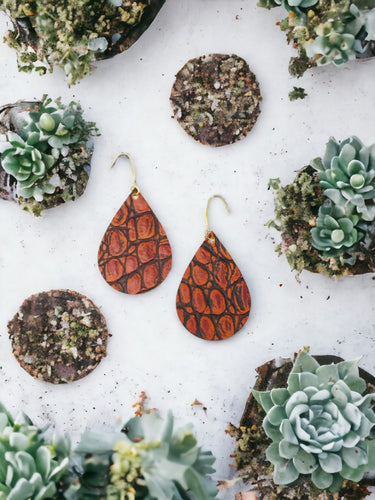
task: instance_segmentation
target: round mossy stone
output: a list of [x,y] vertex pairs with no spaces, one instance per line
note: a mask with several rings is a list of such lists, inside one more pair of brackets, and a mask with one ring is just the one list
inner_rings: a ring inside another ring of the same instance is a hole
[[16,315],[8,324],[8,332],[12,343],[13,353],[20,364],[30,375],[37,379],[55,384],[67,383],[83,378],[95,369],[106,353],[107,340],[109,335],[104,317],[92,301],[76,292],[68,290],[53,290],[33,295],[25,300]]
[[204,144],[216,147],[231,144],[245,137],[253,127],[259,115],[261,98],[259,86],[254,75],[245,60],[235,55],[212,54],[207,56],[202,56],[188,61],[177,74],[171,93],[170,100],[173,110],[174,116],[185,131],[196,140]]

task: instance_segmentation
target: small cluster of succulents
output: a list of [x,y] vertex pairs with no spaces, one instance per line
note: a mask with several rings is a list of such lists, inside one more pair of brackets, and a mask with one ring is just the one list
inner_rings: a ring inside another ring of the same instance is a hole
[[[12,179],[16,181],[15,194],[18,200],[22,200],[27,208],[37,215],[41,209],[73,199],[82,194],[88,178],[88,166],[91,155],[90,148],[87,143],[91,135],[98,133],[93,123],[85,122],[82,115],[82,109],[77,103],[72,102],[68,105],[62,104],[60,99],[53,100],[44,95],[42,101],[31,105],[29,110],[24,109],[17,113],[13,113],[10,126],[14,130],[8,129],[3,124],[0,146],[0,166]],[[77,189],[79,182],[84,185]]]
[[273,480],[277,485],[289,485],[308,476],[318,489],[338,492],[345,480],[359,482],[365,473],[375,468],[375,414],[372,402],[375,394],[364,394],[368,385],[359,375],[358,360],[340,362],[336,364],[321,365],[303,349],[299,354],[289,375],[286,387],[274,388],[265,392],[252,390],[253,394],[266,413],[263,423],[263,428],[266,434],[272,441],[266,452],[267,459],[274,465]]
[[14,419],[0,403],[0,500],[39,500],[56,498],[60,487],[59,483],[63,476],[67,473],[70,462],[70,442],[66,439],[47,440],[43,431],[34,426],[27,416],[21,413]]
[[320,66],[332,63],[339,65],[356,58],[371,57],[375,55],[375,0],[362,0],[358,1],[348,0],[260,0],[258,6],[270,8],[282,5],[288,13],[288,17],[279,23],[282,30],[287,32],[288,41],[294,43],[294,47],[298,49],[299,56],[291,59],[289,68],[292,75],[301,76],[309,68],[316,65]]
[[0,7],[11,19],[14,25],[14,30],[7,33],[6,39],[9,45],[17,50],[19,69],[23,71],[35,70],[44,73],[48,70],[52,71],[54,66],[61,66],[67,77],[68,83],[72,84],[89,73],[93,62],[116,54],[128,48],[143,32],[152,21],[165,0],[148,0],[147,2],[135,0],[58,0],[51,2],[40,0],[27,1],[23,0],[2,0]]
[[211,453],[202,451],[193,435],[191,424],[174,430],[174,420],[170,411],[165,421],[155,412],[139,413],[125,424],[121,432],[102,434],[91,432],[85,432],[77,449],[71,452],[70,441],[66,438],[48,440],[43,431],[34,426],[27,416],[21,414],[14,420],[0,403],[0,500],[44,500],[51,499],[82,500],[96,498],[100,500],[133,500],[137,499],[154,500],[184,500],[188,498],[196,500],[208,500],[216,498],[217,487],[209,477],[214,471],[212,467],[214,459]]
[[372,232],[375,218],[375,144],[367,147],[356,137],[351,137],[339,143],[332,137],[327,145],[326,153],[323,159],[318,158],[310,163],[318,171],[319,183],[326,200],[319,210],[316,225],[311,231],[312,245],[326,256],[338,257],[346,253],[350,254],[359,242],[365,240],[367,232]]
[[121,432],[106,435],[89,432],[85,433],[77,451],[81,456],[81,464],[77,471],[78,479],[66,493],[67,500],[81,500],[87,498],[100,498],[109,500],[134,499],[154,500],[158,499],[179,500],[190,498],[197,500],[209,500],[216,497],[217,488],[208,475],[214,472],[212,466],[214,459],[211,453],[202,451],[198,446],[190,425],[175,430],[173,415],[169,413],[165,422],[156,412],[150,412],[133,418],[125,424]]
[[324,274],[330,277],[362,274],[375,271],[375,145],[366,146],[355,136],[340,142],[330,138],[323,158],[313,159],[310,164],[299,171],[293,183],[281,187],[279,179],[271,179],[270,186],[275,189],[275,219],[267,224],[281,232],[282,241],[275,251],[286,256],[291,268],[300,272],[305,269]]

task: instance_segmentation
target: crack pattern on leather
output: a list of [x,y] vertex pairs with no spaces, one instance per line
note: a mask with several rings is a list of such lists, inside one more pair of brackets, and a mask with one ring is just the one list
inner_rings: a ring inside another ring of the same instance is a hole
[[197,251],[184,274],[177,293],[176,302],[178,317],[187,330],[198,337],[207,340],[222,340],[230,337],[242,328],[246,322],[250,312],[251,300],[249,291],[245,281],[239,269],[228,252],[213,232],[211,232]]
[[136,294],[145,292],[154,288],[164,281],[170,270],[172,261],[171,250],[169,241],[161,224],[141,194],[133,191],[119,209],[104,235],[98,253],[98,262],[100,271],[106,281],[114,288],[119,291],[130,294]]

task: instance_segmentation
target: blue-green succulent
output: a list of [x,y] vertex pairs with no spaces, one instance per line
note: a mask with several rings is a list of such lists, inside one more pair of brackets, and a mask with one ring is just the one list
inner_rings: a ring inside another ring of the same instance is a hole
[[366,227],[363,223],[358,215],[347,215],[345,211],[342,207],[329,205],[320,207],[318,216],[316,220],[316,225],[311,231],[312,245],[317,249],[321,251],[324,256],[331,257],[335,257],[351,250],[355,245],[365,237],[366,231]]
[[266,392],[252,391],[254,396],[266,413],[263,423],[264,431],[272,441],[266,452],[267,459],[274,465],[273,479],[276,484],[287,485],[294,483],[300,476],[309,477],[317,488],[337,492],[345,479],[357,482],[361,480],[365,473],[375,468],[375,443],[374,436],[375,414],[372,403],[375,394],[365,394],[367,384],[359,375],[358,360],[344,361],[337,364],[321,365],[304,350],[298,355],[290,374],[285,388],[276,388]]
[[217,488],[208,475],[214,472],[212,466],[214,459],[211,453],[202,451],[198,446],[190,425],[175,430],[173,416],[169,412],[165,422],[156,412],[133,418],[125,424],[123,431],[106,435],[89,432],[85,433],[77,450],[82,457],[78,481],[66,493],[67,500],[82,500],[92,498],[104,498],[108,500],[136,499],[155,500],[184,500],[191,497],[197,500],[208,500],[216,498]]
[[48,174],[55,163],[55,158],[51,155],[44,153],[34,145],[34,140],[38,137],[37,133],[29,135],[26,142],[17,134],[9,131],[7,148],[3,151],[1,163],[4,170],[17,180],[17,195],[26,199],[32,197],[37,201],[42,201],[45,193],[52,194],[57,187],[48,182]]
[[355,36],[349,33],[340,33],[332,31],[325,35],[318,36],[305,46],[306,53],[309,58],[314,60],[319,67],[333,62],[336,65],[340,65],[356,58],[355,41]]
[[14,419],[0,403],[0,500],[40,500],[54,498],[58,490],[57,486],[60,480],[67,471],[70,460],[70,442],[66,439],[48,440],[43,432],[31,423],[29,418],[22,413]]
[[15,185],[13,198],[38,216],[42,210],[69,200],[73,200],[83,192],[88,180],[89,161],[92,153],[92,149],[89,140],[90,136],[98,133],[94,123],[84,121],[81,107],[73,101],[67,105],[62,104],[60,98],[53,101],[48,96],[44,95],[40,103],[17,103],[4,108],[0,116],[0,126],[4,132],[0,138],[0,167],[11,177],[11,186]]
[[367,147],[356,137],[351,137],[339,143],[333,138],[328,142],[325,155],[323,159],[318,158],[311,163],[314,168],[319,172],[320,185],[324,191],[324,195],[331,200],[334,205],[342,207],[348,215],[352,214],[358,214],[363,221],[372,222],[375,218],[375,144]]

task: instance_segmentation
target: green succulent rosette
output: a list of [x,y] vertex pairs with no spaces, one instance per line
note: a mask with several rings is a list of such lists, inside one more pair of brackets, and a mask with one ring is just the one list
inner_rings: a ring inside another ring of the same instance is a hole
[[360,481],[365,473],[375,468],[375,443],[374,436],[375,414],[372,402],[374,394],[364,395],[366,383],[359,375],[358,360],[344,361],[337,364],[321,365],[305,351],[301,351],[297,358],[287,380],[287,387],[274,389],[265,392],[251,391],[266,413],[263,423],[263,429],[272,442],[266,452],[267,459],[274,465],[273,481],[279,485],[289,485],[295,483],[300,478],[309,477],[317,488],[334,492],[339,491],[344,480]]
[[322,66],[332,63],[338,66],[357,58],[366,58],[375,56],[375,0],[367,0],[356,2],[352,0],[327,2],[323,0],[259,0],[258,5],[262,7],[271,8],[281,4],[288,13],[288,17],[284,19],[279,23],[281,30],[286,32],[288,42],[293,43],[298,52],[298,56],[291,58],[289,68],[291,74],[298,77],[302,76],[306,70],[314,66]]
[[[42,210],[76,198],[82,194],[87,184],[92,147],[90,143],[90,137],[98,133],[94,123],[84,121],[81,107],[76,103],[63,104],[60,98],[53,100],[45,95],[40,102],[30,103],[20,102],[0,109],[0,179],[0,196],[6,199],[13,199],[35,215],[39,215]],[[4,172],[11,178],[5,177]]]
[[0,500],[39,500],[55,498],[59,488],[59,481],[67,472],[70,460],[70,442],[66,439],[47,440],[43,431],[34,426],[27,416],[21,413],[14,419],[0,403]]
[[17,195],[26,199],[33,198],[37,201],[42,201],[44,193],[52,194],[57,187],[48,182],[48,173],[55,163],[56,159],[52,156],[44,153],[33,145],[35,136],[34,134],[28,136],[26,143],[17,133],[9,132],[8,135],[9,146],[2,152],[2,166],[5,171],[17,180]]
[[316,225],[311,231],[312,245],[317,249],[322,251],[323,255],[329,257],[337,257],[346,252],[350,253],[358,242],[364,239],[366,231],[366,225],[360,223],[361,219],[358,215],[347,215],[344,209],[339,206],[322,206],[319,210],[319,214],[316,220]]
[[336,206],[342,207],[348,214],[354,213],[359,215],[364,221],[371,222],[375,220],[375,144],[366,147],[358,138],[354,136],[339,143],[333,138],[329,140],[324,158],[314,160],[310,163],[319,173],[320,186],[323,188],[324,194]]
[[100,498],[110,500],[134,499],[157,500],[184,500],[191,497],[197,500],[208,500],[216,498],[217,488],[208,475],[214,472],[212,465],[214,461],[212,454],[201,450],[193,434],[191,425],[175,429],[173,415],[169,412],[165,422],[155,411],[133,418],[127,422],[121,432],[104,435],[86,431],[76,452],[82,457],[78,471],[79,477],[66,494],[68,500],[81,500],[93,498]]

